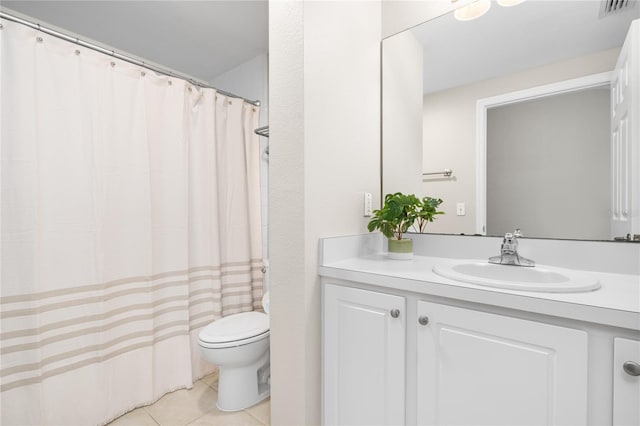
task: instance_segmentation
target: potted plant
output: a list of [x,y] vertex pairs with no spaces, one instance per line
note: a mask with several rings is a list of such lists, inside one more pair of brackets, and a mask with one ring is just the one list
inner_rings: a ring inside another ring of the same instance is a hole
[[417,210],[416,215],[417,232],[424,233],[428,222],[433,222],[433,220],[437,218],[436,215],[446,214],[442,211],[438,211],[438,207],[443,201],[442,199],[429,197],[424,197],[421,201],[420,205]]
[[420,200],[413,194],[406,195],[399,192],[394,194],[386,194],[383,207],[379,210],[373,210],[373,216],[368,225],[368,230],[371,232],[377,229],[381,231],[384,236],[388,238],[388,249],[389,257],[393,259],[411,259],[413,255],[413,241],[410,239],[402,239],[403,235],[413,224],[417,218],[422,204]]

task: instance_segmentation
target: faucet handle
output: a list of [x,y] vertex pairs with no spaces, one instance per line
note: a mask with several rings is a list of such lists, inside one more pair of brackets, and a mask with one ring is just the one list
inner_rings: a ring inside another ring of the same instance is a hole
[[521,228],[518,228],[514,231],[513,236],[514,236],[518,238],[519,238],[523,237],[523,234],[521,230],[519,229]]

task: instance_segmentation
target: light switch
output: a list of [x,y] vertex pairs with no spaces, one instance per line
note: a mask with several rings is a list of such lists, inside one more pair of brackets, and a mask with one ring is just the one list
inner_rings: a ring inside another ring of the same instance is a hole
[[371,217],[372,215],[372,194],[370,193],[366,193],[365,191],[364,196],[364,217]]
[[465,204],[464,202],[460,202],[455,206],[457,207],[456,210],[458,216],[464,216],[465,214]]

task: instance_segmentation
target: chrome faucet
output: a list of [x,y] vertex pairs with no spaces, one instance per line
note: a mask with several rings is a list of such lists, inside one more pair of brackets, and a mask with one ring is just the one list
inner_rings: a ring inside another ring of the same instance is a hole
[[517,251],[518,243],[517,238],[522,237],[522,232],[517,228],[514,233],[506,233],[501,246],[501,255],[488,258],[489,263],[509,265],[532,267],[535,266],[535,261],[520,256]]

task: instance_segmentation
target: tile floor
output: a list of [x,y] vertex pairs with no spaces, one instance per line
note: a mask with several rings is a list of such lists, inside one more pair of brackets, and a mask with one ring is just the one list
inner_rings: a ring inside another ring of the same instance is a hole
[[270,399],[266,400],[257,405],[245,410],[236,412],[222,412],[216,408],[215,403],[217,396],[217,373],[214,373],[195,383],[191,390],[179,390],[166,395],[152,405],[139,408],[124,415],[110,423],[108,426],[240,426],[261,426],[270,425]]

